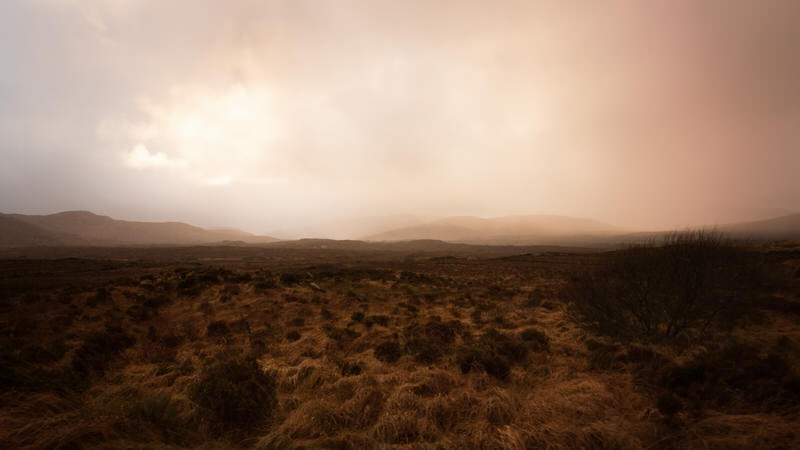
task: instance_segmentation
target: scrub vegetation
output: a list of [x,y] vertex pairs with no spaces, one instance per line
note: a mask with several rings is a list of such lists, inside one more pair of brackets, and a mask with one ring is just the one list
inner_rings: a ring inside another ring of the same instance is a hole
[[670,235],[665,241],[600,253],[549,253],[499,256],[475,249],[474,254],[446,255],[417,251],[379,253],[346,249],[280,250],[264,258],[224,258],[220,249],[169,249],[125,250],[122,258],[112,248],[92,257],[0,260],[0,445],[4,448],[353,448],[800,448],[800,243],[738,244],[715,232]]

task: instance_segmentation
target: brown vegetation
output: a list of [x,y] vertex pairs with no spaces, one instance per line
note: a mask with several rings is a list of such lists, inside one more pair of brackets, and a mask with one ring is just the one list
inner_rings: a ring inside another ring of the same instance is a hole
[[793,243],[741,247],[714,235],[675,236],[664,246],[649,245],[605,254],[551,254],[498,257],[450,257],[319,250],[298,252],[287,249],[269,259],[212,261],[123,258],[119,259],[0,260],[0,445],[4,448],[413,448],[790,448],[800,446],[800,265],[800,247]]

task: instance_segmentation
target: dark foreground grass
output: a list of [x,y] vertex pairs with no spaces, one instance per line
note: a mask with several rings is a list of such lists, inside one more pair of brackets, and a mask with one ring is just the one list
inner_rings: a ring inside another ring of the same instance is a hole
[[711,233],[671,238],[664,247],[652,245],[600,255],[547,254],[496,258],[344,255],[326,251],[285,254],[270,260],[213,262],[60,260],[0,262],[0,428],[1,448],[519,448],[800,448],[800,316],[798,310],[800,247],[788,244],[741,247]]

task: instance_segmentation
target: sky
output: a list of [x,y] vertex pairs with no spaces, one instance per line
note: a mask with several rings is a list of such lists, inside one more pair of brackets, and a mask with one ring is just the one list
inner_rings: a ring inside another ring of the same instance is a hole
[[151,0],[5,0],[0,3],[0,211],[39,214],[81,209],[128,220],[178,220],[209,227],[235,227],[260,234],[364,217],[547,214],[587,217],[630,228],[661,229],[761,218],[800,211],[800,2],[794,0],[640,1],[479,1],[287,0],[283,1]]

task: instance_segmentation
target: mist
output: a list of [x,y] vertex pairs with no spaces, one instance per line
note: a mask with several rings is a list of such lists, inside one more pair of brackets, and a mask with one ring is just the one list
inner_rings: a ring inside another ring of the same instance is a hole
[[406,223],[413,218],[550,214],[591,218],[629,229],[664,229],[767,218],[800,210],[800,150],[800,52],[800,4],[794,1],[628,2],[534,2],[242,1],[231,4],[214,1],[11,0],[0,4],[0,211],[33,214],[82,209],[130,220],[178,220],[208,227],[235,227],[255,233],[311,234],[359,237],[341,229],[365,221]]

